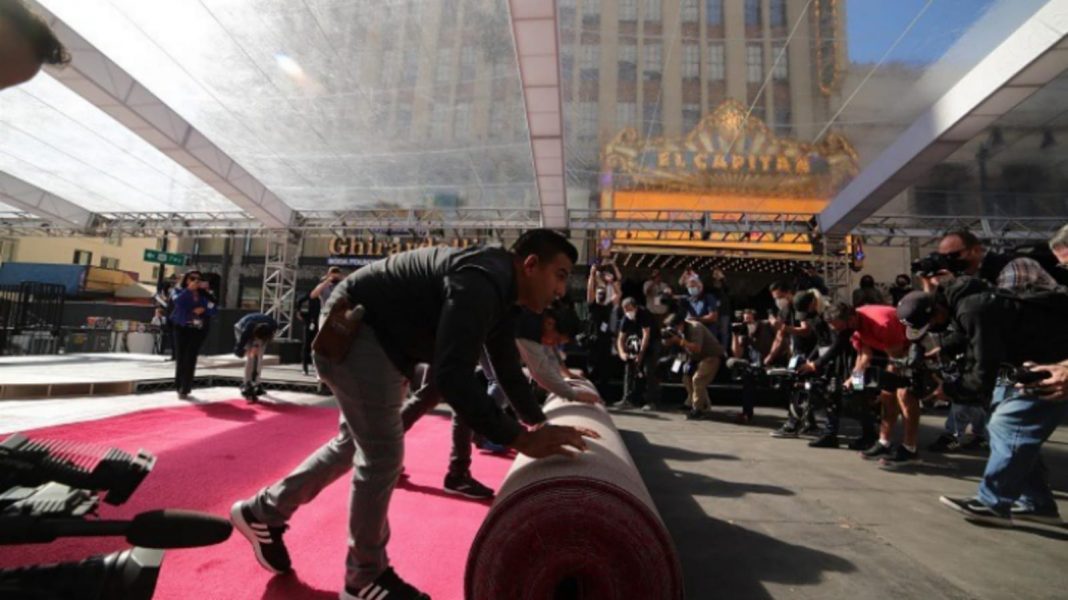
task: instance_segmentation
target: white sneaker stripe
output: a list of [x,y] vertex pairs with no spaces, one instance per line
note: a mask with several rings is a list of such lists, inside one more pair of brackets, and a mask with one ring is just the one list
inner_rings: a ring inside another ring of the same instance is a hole
[[378,588],[375,595],[373,595],[369,600],[383,600],[389,593],[389,591],[382,588]]

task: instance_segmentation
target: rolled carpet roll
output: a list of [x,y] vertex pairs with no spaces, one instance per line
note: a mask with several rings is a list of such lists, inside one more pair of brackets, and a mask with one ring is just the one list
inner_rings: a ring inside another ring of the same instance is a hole
[[588,440],[589,450],[576,458],[552,457],[536,460],[521,455],[516,459],[472,545],[465,572],[465,596],[467,600],[679,600],[684,596],[681,568],[672,541],[625,446],[607,411],[603,407],[570,402],[552,396],[544,409],[551,424],[587,427],[600,433],[601,440]]

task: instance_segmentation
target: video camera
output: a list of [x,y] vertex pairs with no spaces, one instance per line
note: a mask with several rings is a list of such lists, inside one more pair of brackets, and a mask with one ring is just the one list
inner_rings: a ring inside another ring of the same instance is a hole
[[206,546],[227,540],[233,527],[226,519],[191,511],[159,510],[137,514],[131,521],[96,519],[100,501],[117,506],[128,500],[155,465],[155,457],[141,449],[135,456],[117,449],[90,444],[28,438],[16,432],[0,444],[0,545],[52,542],[61,537],[124,536],[135,548],[75,562],[0,569],[0,598],[107,600],[140,600],[152,598],[163,556],[162,549]]
[[930,277],[942,272],[948,272],[958,276],[964,273],[967,267],[967,263],[963,259],[951,257],[949,255],[933,252],[926,257],[916,260],[911,263],[911,272],[922,277]]

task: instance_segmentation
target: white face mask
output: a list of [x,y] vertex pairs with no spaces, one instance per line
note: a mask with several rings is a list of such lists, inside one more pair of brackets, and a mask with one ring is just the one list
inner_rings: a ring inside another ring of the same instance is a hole
[[790,304],[790,300],[787,298],[780,298],[775,301],[777,307],[781,310],[785,310],[789,308]]
[[625,314],[626,319],[631,320],[635,320],[637,315],[637,311],[626,311]]
[[700,293],[701,289],[698,287],[688,287],[687,289],[688,293],[692,296],[696,296]]

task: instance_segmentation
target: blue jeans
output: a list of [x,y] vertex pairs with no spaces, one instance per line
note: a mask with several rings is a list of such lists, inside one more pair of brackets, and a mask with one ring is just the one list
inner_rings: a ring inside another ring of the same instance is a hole
[[953,402],[945,423],[945,431],[960,439],[966,431],[967,426],[971,423],[973,435],[980,438],[985,436],[985,432],[987,416],[985,409],[978,405],[965,405]]
[[999,385],[994,392],[991,418],[987,426],[991,452],[979,488],[977,497],[981,502],[1001,512],[1008,512],[1017,499],[1024,506],[1038,510],[1056,510],[1056,505],[1046,477],[1047,470],[1040,454],[1040,449],[1068,412],[1068,402],[1050,402],[1027,397],[1015,388]]

